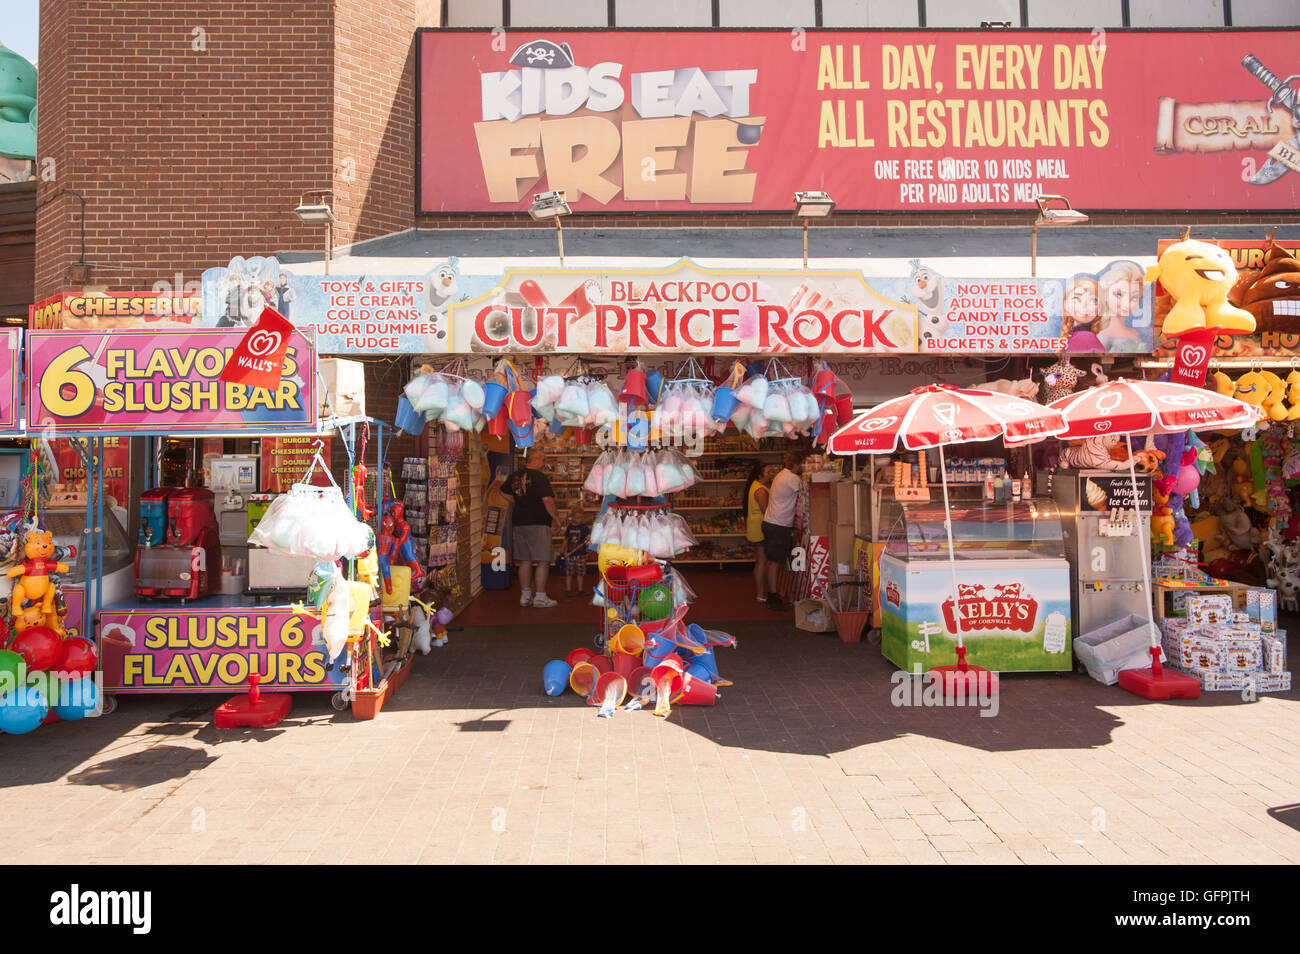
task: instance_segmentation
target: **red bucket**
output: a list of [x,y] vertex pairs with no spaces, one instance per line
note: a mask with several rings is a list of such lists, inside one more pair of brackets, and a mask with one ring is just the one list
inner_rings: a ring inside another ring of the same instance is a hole
[[530,392],[522,390],[516,390],[509,393],[507,397],[505,406],[509,420],[519,427],[524,427],[530,425],[533,419]]
[[589,662],[594,654],[591,650],[582,647],[572,650],[565,658],[565,662],[571,669],[582,662]]
[[674,695],[673,702],[685,705],[713,705],[717,697],[717,687],[707,681],[696,677],[690,674],[685,674],[682,680],[682,686],[680,695]]
[[657,686],[667,678],[670,697],[675,696],[682,690],[684,679],[684,669],[680,658],[674,654],[667,657],[652,670],[651,676]]
[[589,427],[585,428],[575,428],[575,444],[579,446],[585,446],[593,444],[594,434],[594,428]]
[[643,406],[649,403],[646,388],[646,373],[638,368],[627,372],[619,397],[621,401],[635,402]]
[[509,420],[504,408],[504,406],[495,416],[490,419],[488,425],[488,431],[491,436],[502,437],[506,436],[509,432],[508,424]]
[[843,426],[849,422],[853,416],[853,396],[851,393],[835,396],[836,417],[838,426]]
[[815,376],[813,381],[812,390],[816,396],[829,398],[834,396],[836,378],[833,372],[826,368],[822,368]]

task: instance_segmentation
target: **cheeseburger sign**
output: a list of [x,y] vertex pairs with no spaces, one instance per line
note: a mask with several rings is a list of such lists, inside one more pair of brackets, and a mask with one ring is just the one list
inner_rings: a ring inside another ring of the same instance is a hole
[[875,353],[916,351],[916,306],[885,298],[867,285],[859,271],[740,271],[705,269],[685,259],[663,269],[572,269],[509,271],[490,292],[450,306],[452,334],[449,350],[458,352],[709,353]]

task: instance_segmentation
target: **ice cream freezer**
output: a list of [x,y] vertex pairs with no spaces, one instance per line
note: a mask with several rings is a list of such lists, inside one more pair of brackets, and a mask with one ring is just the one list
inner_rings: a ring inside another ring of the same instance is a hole
[[953,504],[952,524],[957,590],[954,594],[942,501],[920,503],[883,501],[881,515],[885,544],[880,560],[878,592],[882,610],[881,652],[908,673],[956,663],[957,628],[959,623],[969,662],[998,672],[1070,670],[1072,623],[1069,566],[1064,556],[1061,521],[1055,502],[1047,497],[1004,503],[981,502]]

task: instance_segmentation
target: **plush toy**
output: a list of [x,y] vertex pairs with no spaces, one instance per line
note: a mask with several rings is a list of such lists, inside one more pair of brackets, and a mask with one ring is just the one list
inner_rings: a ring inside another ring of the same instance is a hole
[[1254,526],[1245,510],[1234,500],[1221,500],[1216,505],[1215,512],[1220,521],[1220,540],[1228,544],[1231,549],[1252,551],[1260,546],[1262,538],[1260,531]]
[[1300,370],[1291,370],[1284,382],[1287,388],[1287,401],[1289,408],[1287,419],[1292,421],[1300,420]]
[[1234,391],[1232,396],[1247,403],[1262,407],[1270,396],[1271,388],[1268,382],[1260,372],[1252,370],[1238,377],[1234,385]]
[[1300,262],[1276,242],[1272,242],[1265,254],[1263,268],[1258,271],[1246,287],[1236,286],[1234,291],[1241,307],[1253,316],[1259,332],[1294,332],[1300,329],[1300,280]]
[[1232,461],[1232,479],[1231,488],[1233,496],[1237,498],[1243,507],[1249,507],[1253,504],[1254,487],[1253,480],[1249,472],[1249,465],[1246,458],[1239,456]]
[[1221,371],[1215,370],[1210,377],[1210,381],[1217,392],[1222,395],[1230,397],[1234,395],[1236,385],[1234,381],[1227,375]]
[[1031,376],[1022,380],[997,379],[974,385],[972,389],[1001,393],[1005,393],[1031,400],[1035,400],[1038,394],[1038,387],[1034,382]]
[[1072,443],[1062,448],[1059,460],[1062,467],[1081,469],[1127,470],[1127,449],[1117,435],[1107,435],[1100,437],[1090,438],[1077,444]]
[[1251,313],[1227,304],[1227,294],[1237,280],[1237,271],[1228,253],[1217,245],[1192,239],[1186,239],[1167,247],[1156,264],[1148,269],[1145,276],[1147,282],[1158,281],[1174,301],[1164,321],[1161,334],[1170,339],[1200,329],[1216,329],[1229,334],[1250,334],[1255,330],[1256,321]]
[[1043,403],[1049,403],[1072,394],[1079,380],[1085,376],[1085,372],[1074,367],[1067,358],[1063,358],[1054,364],[1043,369]]
[[25,562],[7,571],[7,577],[19,577],[13,589],[11,597],[11,611],[15,617],[21,616],[26,617],[29,603],[35,605],[45,625],[62,635],[62,629],[55,607],[56,586],[50,575],[56,573],[66,573],[70,570],[67,565],[52,559],[55,550],[51,531],[29,530],[25,536],[24,546]]
[[1154,504],[1152,512],[1150,532],[1154,543],[1162,546],[1171,547],[1175,545],[1175,521],[1169,502],[1169,496],[1157,488],[1153,488]]
[[1263,409],[1270,420],[1279,421],[1288,419],[1289,411],[1284,402],[1287,395],[1287,387],[1283,380],[1271,371],[1263,370],[1259,372],[1268,387],[1268,392],[1261,404]]
[[1149,476],[1158,473],[1165,458],[1165,452],[1155,449],[1144,449],[1135,452],[1133,456],[1135,469],[1138,473]]

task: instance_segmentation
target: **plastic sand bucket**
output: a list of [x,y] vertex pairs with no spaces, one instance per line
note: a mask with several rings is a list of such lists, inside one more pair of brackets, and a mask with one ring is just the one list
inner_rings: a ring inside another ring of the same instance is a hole
[[651,674],[656,686],[661,685],[666,679],[670,695],[675,696],[682,689],[684,678],[684,667],[681,660],[677,656],[670,654],[654,667]]
[[717,687],[707,679],[687,672],[683,677],[681,692],[673,696],[673,701],[685,705],[713,705],[717,697]]
[[649,436],[649,420],[645,413],[637,411],[638,412],[630,412],[625,431],[626,435],[626,446],[631,450],[643,450],[647,448]]
[[634,368],[627,373],[618,398],[622,401],[635,402],[644,407],[649,401],[646,388],[647,376],[644,371]]
[[569,677],[569,684],[575,693],[585,697],[593,690],[600,673],[590,660],[579,663],[573,667]]
[[545,692],[549,696],[560,696],[568,684],[572,669],[564,660],[551,660],[543,667],[543,683]]
[[579,446],[587,446],[593,444],[594,434],[594,428],[591,427],[575,428],[575,444]]
[[658,563],[653,562],[641,565],[625,567],[626,573],[626,580],[629,585],[646,586],[660,581],[663,577],[662,567]]
[[531,404],[532,396],[529,391],[518,390],[510,392],[507,397],[505,406],[508,417],[512,423],[522,426],[531,425],[533,418],[533,409]]
[[850,393],[841,395],[835,397],[837,426],[842,426],[848,423],[853,417],[853,395]]
[[424,415],[420,412],[415,411],[410,402],[405,395],[398,395],[394,425],[400,430],[413,435],[419,435],[423,430],[426,423]]
[[619,653],[614,658],[614,664],[613,671],[627,678],[635,670],[642,667],[639,657],[623,653]]
[[857,643],[861,641],[862,632],[871,615],[871,610],[855,610],[851,611],[833,611],[838,634],[843,643]]
[[490,381],[483,384],[484,399],[482,410],[483,414],[490,418],[495,416],[503,407],[508,391],[504,386],[494,381]]
[[816,373],[813,380],[812,389],[813,393],[819,397],[833,397],[835,388],[836,378],[834,373],[829,368],[824,368]]
[[653,700],[655,696],[655,689],[652,677],[652,668],[641,665],[631,670],[627,677],[629,692],[635,696],[641,696],[649,700]]
[[626,697],[628,689],[628,680],[622,675],[612,671],[601,675],[596,684],[592,697],[595,705],[608,705],[612,702],[614,706],[621,704]]
[[560,435],[564,433],[566,427],[557,417],[548,423],[548,429],[551,434],[556,435]]
[[657,368],[646,372],[646,392],[648,401],[652,403],[657,403],[660,399],[665,382],[663,375]]
[[621,627],[615,635],[613,642],[613,647],[619,654],[638,655],[643,651],[645,644],[645,634],[637,625],[629,623]]
[[731,387],[723,385],[718,387],[715,392],[711,415],[715,421],[725,422],[729,420],[736,410],[738,403],[735,391]]
[[496,413],[489,418],[488,431],[491,436],[501,437],[505,436],[509,432],[508,425],[508,418],[503,408],[500,408]]
[[589,661],[594,654],[591,650],[582,647],[572,650],[565,658],[565,662],[570,668],[575,667],[580,663]]
[[521,449],[531,447],[534,442],[534,432],[531,421],[526,425],[521,426],[517,424],[513,420],[509,420],[508,423],[510,433],[516,446]]
[[697,678],[703,678],[710,682],[715,682],[719,674],[714,656],[711,648],[705,652],[687,659],[687,672],[695,674]]
[[594,667],[599,673],[603,673],[612,671],[612,663],[610,657],[602,654],[595,654],[588,660],[588,664]]

